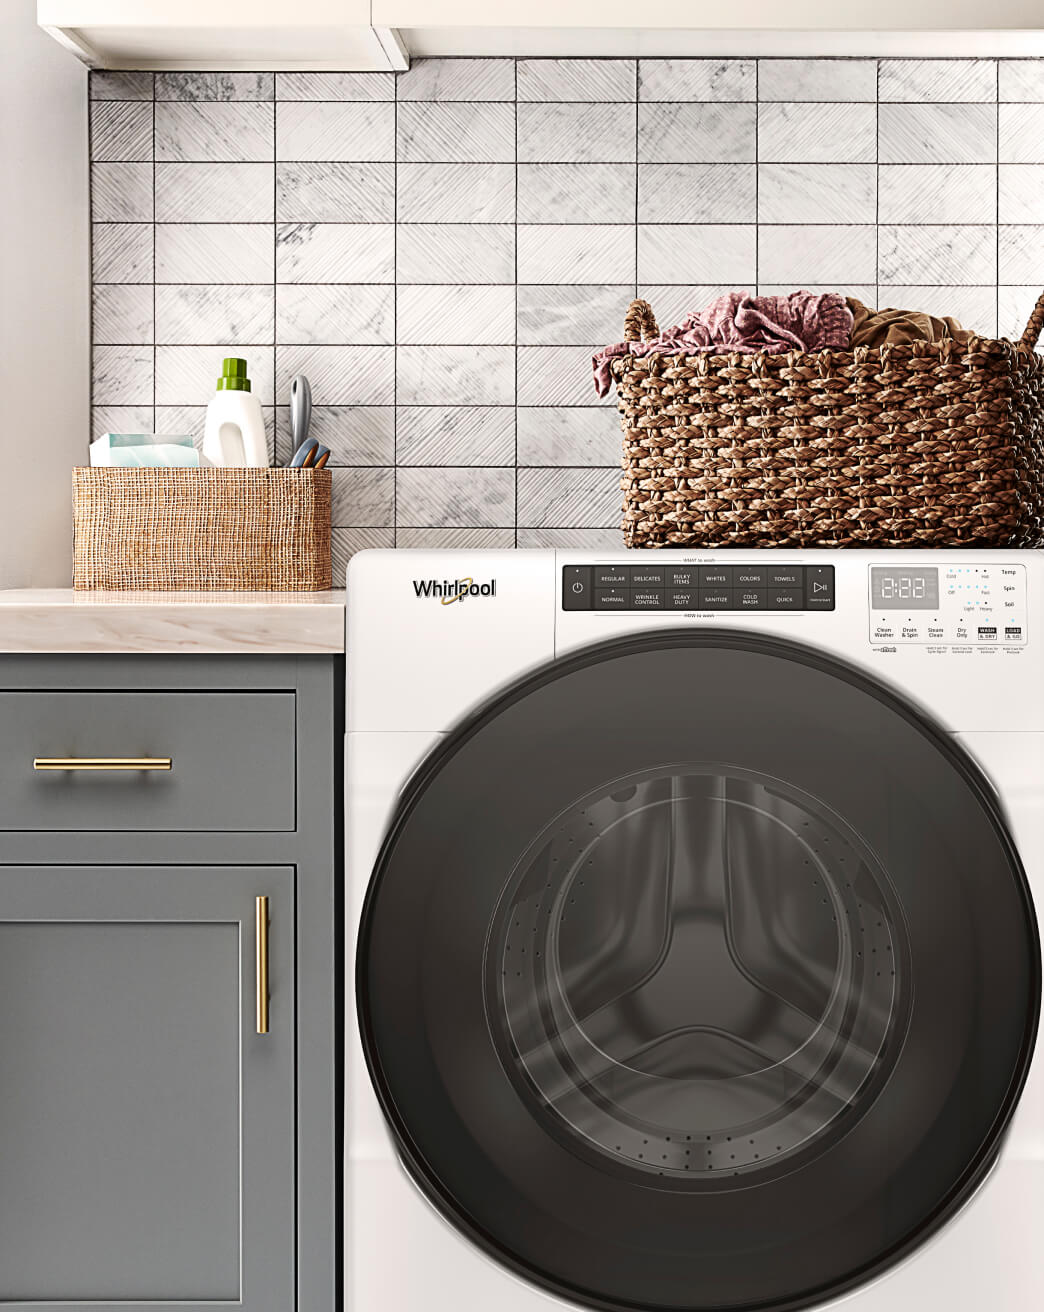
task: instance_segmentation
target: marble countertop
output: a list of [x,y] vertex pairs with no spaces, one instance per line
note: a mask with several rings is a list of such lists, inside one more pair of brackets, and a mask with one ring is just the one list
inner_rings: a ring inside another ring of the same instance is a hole
[[344,592],[174,592],[74,591],[70,589],[0,589],[0,653],[140,653],[189,654],[238,653],[335,655],[344,651]]

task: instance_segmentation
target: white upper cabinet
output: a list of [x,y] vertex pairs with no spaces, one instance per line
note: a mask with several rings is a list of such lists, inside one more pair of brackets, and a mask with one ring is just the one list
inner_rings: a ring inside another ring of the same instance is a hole
[[636,5],[633,0],[38,0],[38,22],[89,64],[117,68],[388,70],[406,68],[410,55],[663,56],[768,55],[1044,55],[1044,0],[894,0],[877,0],[873,6],[846,5],[833,0],[748,0],[742,5],[696,0],[661,0],[655,5]]
[[370,0],[37,0],[37,22],[89,65],[113,68],[204,69],[282,69],[391,70],[408,67],[408,59],[393,33],[371,25]]

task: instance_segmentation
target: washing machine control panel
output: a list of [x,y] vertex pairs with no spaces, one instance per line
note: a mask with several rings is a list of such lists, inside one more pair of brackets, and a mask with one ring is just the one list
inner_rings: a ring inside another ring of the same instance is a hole
[[969,564],[934,565],[869,565],[868,578],[871,642],[876,645],[915,644],[953,648],[980,646],[1019,646],[1027,642],[1027,584],[1024,564],[986,565]]
[[569,611],[636,612],[833,611],[835,604],[835,572],[833,566],[808,566],[797,564],[660,565],[654,564],[565,565],[562,570],[562,608]]

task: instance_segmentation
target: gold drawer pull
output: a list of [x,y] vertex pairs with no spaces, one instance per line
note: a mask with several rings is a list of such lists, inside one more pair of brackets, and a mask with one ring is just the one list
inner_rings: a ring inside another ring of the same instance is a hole
[[256,1028],[258,1034],[267,1034],[269,1030],[269,900],[267,896],[261,895],[256,897]]
[[33,771],[172,771],[172,758],[80,758],[76,757],[38,758],[33,761]]

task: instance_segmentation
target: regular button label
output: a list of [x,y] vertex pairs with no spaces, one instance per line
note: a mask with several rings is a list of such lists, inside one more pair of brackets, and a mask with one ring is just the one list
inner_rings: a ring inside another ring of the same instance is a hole
[[629,582],[628,570],[624,567],[616,566],[595,566],[594,571],[594,587],[599,588],[609,588],[626,587]]

